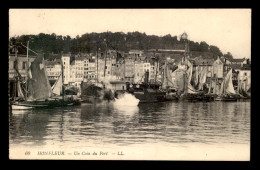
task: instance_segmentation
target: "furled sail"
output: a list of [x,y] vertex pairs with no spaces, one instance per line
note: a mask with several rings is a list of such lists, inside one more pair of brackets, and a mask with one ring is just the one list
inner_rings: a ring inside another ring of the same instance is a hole
[[186,73],[187,73],[187,83],[186,81],[187,87],[187,93],[196,94],[198,94],[200,92],[198,91],[191,85],[192,71],[193,68],[192,65],[190,65]]
[[30,68],[29,69],[28,88],[29,93],[28,100],[31,100],[46,99],[50,97],[51,97],[52,93],[48,78],[46,72],[45,66],[44,59],[43,55],[39,55],[31,64]]
[[198,85],[199,81],[199,73],[198,68],[197,66],[194,70],[193,80],[194,86],[195,87]]
[[22,90],[20,81],[18,81],[17,84],[18,97],[24,98],[24,95]]
[[60,75],[58,79],[52,87],[52,92],[57,95],[61,95],[62,91],[62,76]]
[[207,67],[203,67],[205,68],[200,72],[199,85],[199,90],[203,90],[203,86],[206,82],[207,72]]
[[245,97],[248,97],[249,96],[247,92],[247,80],[248,80],[246,76],[245,80],[241,80],[238,82],[237,93]]
[[172,88],[177,88],[177,85],[175,85],[172,78],[172,74],[168,67],[167,62],[165,64],[164,70],[164,74],[162,86],[162,89],[165,89],[169,87]]
[[232,69],[230,69],[230,70],[227,74],[224,81],[225,81],[224,87],[225,91],[225,93],[230,94],[236,94],[233,86],[232,79]]

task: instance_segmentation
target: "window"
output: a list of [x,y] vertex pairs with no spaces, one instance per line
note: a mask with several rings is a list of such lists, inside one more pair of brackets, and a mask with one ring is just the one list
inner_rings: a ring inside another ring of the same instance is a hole
[[245,71],[244,76],[247,76],[247,73]]
[[22,69],[25,69],[26,67],[26,62],[23,62],[22,67]]

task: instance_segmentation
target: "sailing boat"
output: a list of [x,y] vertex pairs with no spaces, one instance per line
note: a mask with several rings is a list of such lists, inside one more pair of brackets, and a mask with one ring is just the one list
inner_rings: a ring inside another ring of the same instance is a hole
[[[25,95],[20,95],[25,97],[23,101],[13,101],[11,109],[15,110],[26,109],[42,108],[51,107],[55,107],[73,105],[77,103],[78,103],[78,101],[71,99],[73,98],[64,99],[64,92],[62,99],[52,98],[54,95],[49,82],[46,71],[45,66],[44,58],[43,55],[38,55],[27,70],[27,80],[26,84]],[[58,93],[57,87],[58,87],[57,83],[58,84],[62,86],[62,82],[61,84],[59,79],[55,84],[56,84],[54,88],[54,93]],[[19,72],[17,68],[16,71],[19,76]],[[17,82],[18,86],[20,83],[18,80]],[[22,92],[18,87],[18,91]],[[27,59],[28,57],[28,52],[27,54]],[[27,62],[27,66],[29,66],[28,64]],[[17,61],[17,56],[16,59]]]
[[204,85],[206,82],[207,68],[204,68],[200,73],[200,77],[196,72],[199,70],[195,70],[195,74],[193,75],[197,76],[194,78],[196,83],[195,82],[195,86],[197,84],[199,89],[197,91],[195,88],[191,83],[192,77],[192,73],[193,67],[191,63],[188,64],[189,67],[184,75],[184,84],[185,84],[184,88],[184,92],[181,96],[181,99],[192,101],[213,101],[214,99],[214,97],[210,95],[207,95],[203,90]]
[[178,90],[177,86],[173,83],[172,78],[172,76],[168,67],[167,60],[166,58],[165,63],[163,75],[162,88],[162,90],[166,92],[166,100],[170,101],[173,100],[178,100],[177,90]]
[[224,78],[224,79],[221,85],[219,93],[216,99],[216,100],[227,101],[236,101],[238,98],[238,96],[235,91],[234,88],[232,81],[232,69],[229,70],[229,71]]
[[247,91],[248,91],[247,88],[248,80],[247,76],[244,80],[240,80],[238,83],[237,92],[238,95],[239,93],[240,99],[249,99],[250,97],[250,96]]

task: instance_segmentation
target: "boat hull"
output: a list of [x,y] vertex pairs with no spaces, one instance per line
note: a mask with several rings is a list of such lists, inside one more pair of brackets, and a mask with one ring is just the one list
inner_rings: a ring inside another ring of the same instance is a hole
[[80,105],[80,101],[74,100],[67,100],[69,101],[61,100],[52,100],[48,101],[42,101],[22,102],[12,103],[11,105],[11,109],[14,110],[22,110],[39,109],[48,108],[61,107],[77,105]]
[[165,92],[153,91],[146,91],[142,92],[134,92],[134,96],[141,101],[138,103],[146,103],[161,102],[166,101],[166,94]]
[[32,106],[28,106],[16,104],[12,104],[11,109],[14,110],[29,110],[33,108]]

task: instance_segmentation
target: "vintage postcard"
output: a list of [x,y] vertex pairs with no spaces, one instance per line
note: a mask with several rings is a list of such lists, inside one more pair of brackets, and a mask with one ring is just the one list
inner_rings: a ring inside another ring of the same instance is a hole
[[155,160],[250,161],[251,93],[251,9],[9,9],[9,16],[9,125],[9,159],[18,159],[91,160]]

